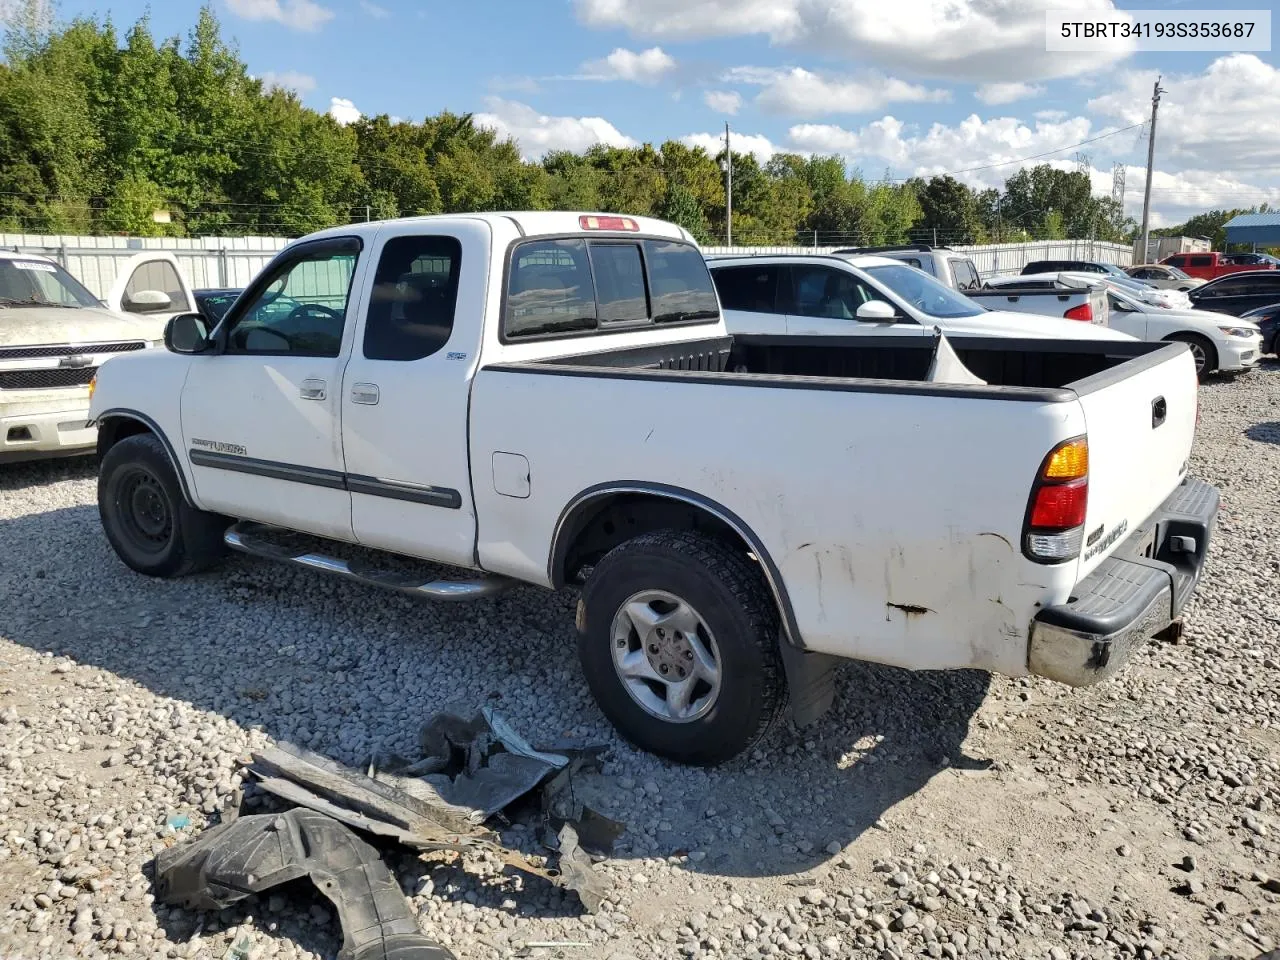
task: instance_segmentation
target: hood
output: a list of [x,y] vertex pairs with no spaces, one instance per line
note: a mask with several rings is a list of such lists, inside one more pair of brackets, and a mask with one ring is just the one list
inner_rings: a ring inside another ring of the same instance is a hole
[[1257,329],[1259,324],[1251,320],[1220,312],[1195,309],[1170,309],[1152,306],[1147,315],[1170,319],[1175,319],[1193,327],[1197,322],[1217,326],[1243,327]]
[[1136,338],[1102,325],[1035,314],[1010,311],[991,311],[971,317],[955,318],[937,322],[945,323],[944,330],[954,334],[965,334],[1060,339],[1101,340],[1135,340]]
[[32,346],[50,344],[145,340],[154,342],[163,339],[163,321],[135,319],[101,308],[68,308],[29,306],[0,307],[0,347]]

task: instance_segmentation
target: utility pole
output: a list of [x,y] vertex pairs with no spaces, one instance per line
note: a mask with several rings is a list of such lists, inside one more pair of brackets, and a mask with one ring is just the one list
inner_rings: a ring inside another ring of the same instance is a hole
[[730,131],[729,122],[725,123],[725,141],[726,149],[725,164],[726,186],[726,246],[732,246],[732,155],[730,141]]
[[1151,116],[1148,137],[1148,151],[1141,233],[1141,262],[1146,263],[1148,259],[1149,239],[1149,220],[1157,114],[1161,95],[1164,91],[1160,86],[1160,79],[1159,75],[1153,89]]

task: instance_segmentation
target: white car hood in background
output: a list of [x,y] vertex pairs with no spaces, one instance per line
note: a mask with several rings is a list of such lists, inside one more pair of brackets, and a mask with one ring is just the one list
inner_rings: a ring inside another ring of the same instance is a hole
[[1180,321],[1193,327],[1200,323],[1211,325],[1215,327],[1232,327],[1259,330],[1256,322],[1225,313],[1195,309],[1168,309],[1146,304],[1146,315]]
[[27,306],[0,307],[0,347],[95,343],[111,341],[157,341],[163,338],[163,323],[134,319],[100,308],[70,308]]
[[962,336],[966,334],[1058,339],[1103,340],[1135,340],[1136,338],[1099,324],[1010,311],[989,311],[976,316],[933,320],[951,336]]

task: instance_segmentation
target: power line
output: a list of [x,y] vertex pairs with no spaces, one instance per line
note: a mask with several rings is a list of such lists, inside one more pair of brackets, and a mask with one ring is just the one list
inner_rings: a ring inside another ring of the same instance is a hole
[[[1144,123],[1138,123],[1117,129],[1094,137],[1038,154],[1019,158],[995,162],[962,169],[933,174],[930,176],[955,176],[961,174],[977,172],[1008,165],[1022,163],[1047,157],[1059,153],[1102,140],[1145,125]],[[893,178],[895,182],[907,182],[910,178]]]

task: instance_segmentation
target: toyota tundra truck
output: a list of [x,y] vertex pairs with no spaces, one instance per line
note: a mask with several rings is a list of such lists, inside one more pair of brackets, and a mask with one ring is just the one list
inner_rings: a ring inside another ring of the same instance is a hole
[[635,745],[683,763],[715,764],[754,744],[790,701],[796,722],[812,722],[831,702],[833,667],[848,657],[915,669],[975,668],[1087,686],[1116,674],[1148,638],[1174,629],[1200,575],[1218,507],[1217,490],[1187,474],[1198,410],[1194,362],[1185,344],[973,337],[728,336],[705,260],[684,228],[639,216],[538,212],[446,215],[342,226],[299,239],[283,250],[212,329],[199,313],[169,320],[164,349],[117,356],[98,369],[90,414],[98,427],[100,519],[107,539],[125,565],[152,577],[177,577],[214,566],[229,548],[437,601],[483,600],[515,585],[576,589],[580,666],[601,710]]

